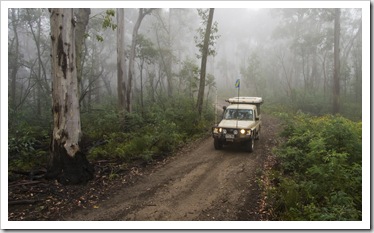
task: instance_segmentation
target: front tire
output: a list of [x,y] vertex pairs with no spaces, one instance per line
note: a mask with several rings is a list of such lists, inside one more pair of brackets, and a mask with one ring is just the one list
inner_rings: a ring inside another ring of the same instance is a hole
[[223,144],[222,141],[218,140],[220,139],[214,138],[214,148],[217,150],[221,150],[223,148]]
[[252,135],[249,141],[247,146],[247,150],[248,152],[252,152],[254,151],[254,147],[255,139],[254,135]]

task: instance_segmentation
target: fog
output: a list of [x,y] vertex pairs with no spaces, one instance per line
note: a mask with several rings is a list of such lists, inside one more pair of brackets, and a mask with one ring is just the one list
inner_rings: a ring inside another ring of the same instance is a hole
[[[315,113],[328,112],[331,105],[334,69],[334,9],[302,8],[285,9],[247,8],[216,8],[213,19],[218,30],[213,34],[217,37],[211,42],[210,47],[215,52],[214,56],[208,56],[207,73],[211,80],[206,85],[205,93],[211,93],[207,98],[213,100],[216,90],[220,98],[225,98],[238,94],[234,84],[237,79],[241,80],[240,93],[247,96],[261,96],[266,100],[273,102],[290,102],[298,108],[308,108],[311,112],[317,103],[325,106]],[[154,9],[151,14],[145,16],[140,26],[138,34],[142,39],[142,44],[137,43],[137,54],[135,59],[134,82],[133,92],[135,100],[143,90],[145,98],[154,99],[161,96],[170,87],[174,93],[185,93],[196,99],[199,77],[193,68],[200,69],[201,55],[196,44],[200,41],[199,30],[206,30],[196,8],[192,8],[175,8],[171,9]],[[49,13],[47,9],[8,9],[8,48],[9,52],[8,79],[9,94],[12,98],[13,106],[17,108],[50,103],[51,79],[50,62]],[[116,9],[112,9],[115,14],[110,16],[106,9],[92,8],[87,28],[83,51],[83,76],[80,84],[82,109],[87,109],[108,99],[117,97],[117,80]],[[361,9],[341,9],[340,26],[340,97],[343,102],[357,103],[361,106],[362,79],[361,66],[362,35]],[[138,16],[138,9],[125,9],[125,55],[128,59],[132,38],[134,25]],[[139,54],[147,52],[141,48],[152,50],[154,54]],[[105,21],[110,25],[105,28],[102,26]],[[172,73],[167,77],[168,66]],[[169,85],[167,78],[171,79]]]

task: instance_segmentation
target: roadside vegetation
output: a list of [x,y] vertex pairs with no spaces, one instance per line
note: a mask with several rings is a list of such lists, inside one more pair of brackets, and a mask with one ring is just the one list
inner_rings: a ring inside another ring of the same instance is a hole
[[[149,103],[148,108],[143,111],[124,114],[117,109],[116,102],[108,100],[105,104],[93,107],[90,111],[82,112],[81,116],[83,129],[82,148],[91,162],[102,160],[111,160],[126,164],[136,160],[151,162],[155,157],[169,155],[185,143],[208,134],[214,118],[213,104],[207,104],[207,110],[203,112],[202,117],[198,117],[195,107],[195,100],[181,95],[174,98],[165,98],[161,101]],[[52,119],[47,118],[43,121],[35,119],[22,118],[20,114],[16,124],[10,124],[8,149],[9,153],[9,170],[20,173],[44,169],[48,161],[51,127]]]
[[172,99],[168,98],[161,102],[150,105],[149,109],[142,114],[134,112],[130,114],[123,115],[123,113],[117,111],[115,106],[108,106],[103,115],[99,115],[96,113],[88,113],[84,115],[82,124],[86,129],[86,140],[94,143],[88,153],[88,158],[92,160],[105,159],[117,159],[123,162],[129,162],[140,159],[149,162],[155,157],[169,154],[184,143],[206,134],[213,121],[213,109],[211,108],[200,118],[195,110],[195,102],[191,99],[181,96]]
[[292,221],[302,220],[307,221],[315,220],[320,221],[334,221],[361,220],[362,202],[362,123],[353,121],[339,115],[335,116],[331,115],[314,116],[310,114],[305,114],[300,111],[296,113],[283,111],[274,114],[283,120],[283,130],[279,135],[282,142],[279,147],[274,149],[275,163],[267,172],[269,183],[265,186],[265,194],[268,198],[267,205],[271,220]]

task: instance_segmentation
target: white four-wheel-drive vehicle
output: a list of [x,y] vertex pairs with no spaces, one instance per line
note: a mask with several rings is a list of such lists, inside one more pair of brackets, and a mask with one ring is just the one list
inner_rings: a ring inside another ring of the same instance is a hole
[[212,132],[214,140],[214,146],[216,150],[222,149],[224,145],[231,143],[235,143],[244,145],[246,147],[247,151],[252,152],[254,149],[254,140],[259,139],[261,128],[261,121],[260,106],[263,102],[262,97],[234,97],[226,100],[230,105],[224,108],[223,116],[221,121],[217,125],[212,128]]

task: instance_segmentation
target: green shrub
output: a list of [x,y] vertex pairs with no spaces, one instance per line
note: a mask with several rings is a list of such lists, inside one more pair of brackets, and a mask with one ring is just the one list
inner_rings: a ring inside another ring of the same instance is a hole
[[81,113],[82,128],[83,136],[88,138],[94,141],[102,139],[106,134],[115,132],[119,132],[123,131],[125,123],[123,116],[115,107],[111,106],[105,106],[101,109],[93,110],[89,112]]
[[313,117],[302,114],[298,114],[287,121],[283,135],[287,140],[275,152],[281,164],[277,174],[280,181],[276,187],[269,190],[279,220],[361,220],[361,184],[362,177],[361,168],[362,145],[361,138],[361,123],[356,123],[339,116],[328,115],[320,117]]
[[[134,102],[133,109],[137,110],[131,113],[119,111],[115,99],[107,98],[105,103],[93,104],[91,109],[81,112],[82,131],[83,135],[80,146],[82,150],[87,151],[87,159],[92,160],[103,159],[110,160],[114,159],[124,163],[139,159],[147,161],[151,161],[156,156],[170,154],[183,143],[209,131],[214,114],[210,103],[205,105],[209,107],[203,111],[203,117],[198,117],[194,100],[186,96],[175,94],[172,99],[166,95],[160,94],[157,101],[145,100],[144,110]],[[50,111],[42,117],[36,117],[30,118],[31,112],[15,112],[10,109],[9,116],[11,120],[8,125],[9,131],[8,139],[9,167],[15,170],[30,170],[38,166],[47,166],[52,125],[52,115]]]
[[145,111],[141,114],[136,112],[132,113],[119,114],[114,111],[103,112],[99,119],[93,119],[94,115],[90,116],[91,122],[103,121],[103,119],[111,119],[111,123],[94,124],[95,128],[90,125],[89,129],[85,131],[90,135],[87,136],[98,141],[105,141],[100,145],[92,148],[89,153],[89,159],[109,159],[111,158],[120,160],[125,163],[135,159],[142,159],[146,161],[151,161],[156,156],[170,154],[184,142],[194,137],[199,136],[210,128],[211,124],[211,119],[213,118],[212,109],[207,110],[202,118],[198,117],[193,101],[188,98],[181,96],[177,96],[173,99],[167,98],[163,99],[162,103],[155,103],[148,107],[148,111]]
[[43,167],[46,163],[49,153],[49,145],[50,141],[49,138],[50,136],[48,124],[42,124],[38,125],[33,121],[28,122],[28,121],[22,118],[17,119],[18,124],[11,127],[9,127],[8,136],[8,154],[9,170],[18,170],[29,171],[38,167]]

